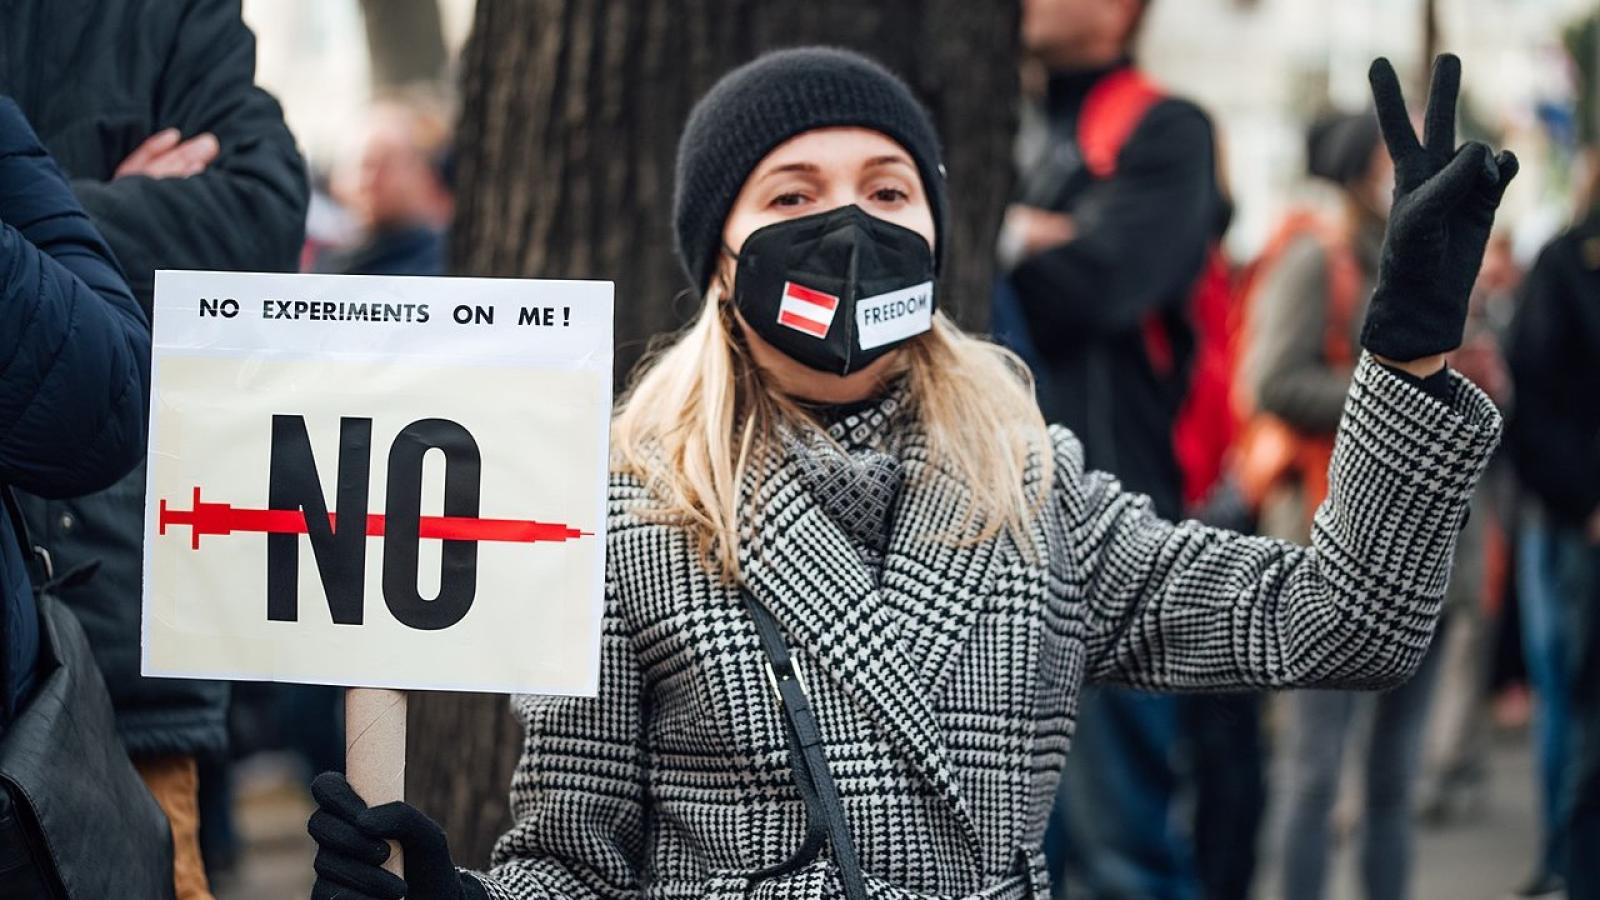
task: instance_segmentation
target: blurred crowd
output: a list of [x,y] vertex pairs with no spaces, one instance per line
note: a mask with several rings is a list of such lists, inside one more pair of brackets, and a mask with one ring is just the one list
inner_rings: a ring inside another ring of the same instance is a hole
[[[1508,227],[1495,235],[1472,296],[1468,342],[1448,362],[1483,387],[1509,416],[1507,441],[1463,528],[1442,625],[1419,674],[1404,686],[1381,694],[1330,691],[1178,697],[1099,687],[1084,694],[1076,739],[1046,843],[1056,881],[1068,897],[1210,900],[1264,896],[1317,900],[1343,847],[1352,851],[1363,896],[1385,900],[1412,895],[1416,829],[1457,827],[1480,814],[1494,735],[1526,728],[1535,751],[1541,848],[1518,883],[1488,888],[1521,896],[1600,898],[1600,357],[1600,116],[1595,115],[1597,14],[1570,30],[1575,110],[1551,136],[1551,152],[1571,175],[1571,224],[1528,260]],[[1303,135],[1305,189],[1256,253],[1236,259],[1224,239],[1234,216],[1216,119],[1146,73],[1136,52],[1145,0],[1027,0],[1022,18],[1026,93],[1016,147],[1017,187],[997,242],[992,332],[1034,368],[1046,417],[1077,432],[1090,464],[1153,498],[1157,511],[1306,543],[1314,528],[1377,265],[1395,174],[1371,109],[1319,109]],[[190,268],[435,276],[447,272],[454,185],[450,104],[433,91],[398,92],[375,102],[338,160],[307,176],[276,102],[253,84],[254,41],[231,4],[198,0],[167,5],[126,0],[126,21],[58,21],[49,2],[8,3],[2,16],[73,45],[116,44],[132,29],[146,58],[104,55],[161,72],[153,97],[126,98],[129,80],[111,65],[63,76],[0,54],[0,86],[39,137],[32,145],[9,120],[0,129],[0,221],[21,225],[17,159],[51,155],[71,177],[54,203],[99,229],[147,319],[155,269]],[[115,483],[6,474],[19,490],[14,530],[47,552],[24,561],[6,539],[8,592],[24,570],[81,618],[134,770],[171,824],[179,898],[201,898],[228,879],[240,856],[232,788],[238,768],[268,752],[299,767],[297,778],[342,767],[341,690],[323,687],[154,681],[137,675],[143,467]],[[107,393],[108,372],[85,373],[74,391]],[[1271,882],[1263,878],[1265,847],[1279,848]],[[0,242],[0,273],[22,251]],[[22,715],[22,695],[6,698],[5,716]]]

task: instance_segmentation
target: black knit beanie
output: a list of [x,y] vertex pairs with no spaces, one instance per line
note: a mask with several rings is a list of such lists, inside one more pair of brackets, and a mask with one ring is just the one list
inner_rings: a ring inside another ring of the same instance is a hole
[[1341,186],[1348,186],[1366,174],[1381,137],[1376,112],[1369,110],[1363,113],[1333,113],[1322,117],[1313,122],[1307,136],[1307,169],[1309,175],[1325,179]]
[[859,54],[835,48],[811,47],[770,52],[728,73],[716,83],[691,111],[678,147],[674,217],[679,258],[697,291],[703,292],[709,284],[721,242],[725,220],[748,175],[771,150],[795,135],[822,127],[858,126],[881,132],[903,146],[917,166],[934,217],[936,261],[942,260],[947,201],[939,140],[929,117],[907,86],[879,64]]

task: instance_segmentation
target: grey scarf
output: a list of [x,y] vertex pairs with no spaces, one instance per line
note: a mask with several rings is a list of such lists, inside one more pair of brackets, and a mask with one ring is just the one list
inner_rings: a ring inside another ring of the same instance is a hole
[[898,455],[895,420],[905,405],[903,390],[896,390],[878,399],[857,404],[819,408],[814,411],[827,431],[797,438],[794,457],[813,496],[847,536],[876,580],[880,579],[893,522],[895,504],[903,479],[903,468]]

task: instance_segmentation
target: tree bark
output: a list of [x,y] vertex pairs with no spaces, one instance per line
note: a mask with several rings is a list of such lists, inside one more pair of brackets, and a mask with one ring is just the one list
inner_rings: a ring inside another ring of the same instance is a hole
[[438,0],[361,0],[360,4],[364,18],[374,94],[382,94],[411,84],[438,82],[445,74],[446,53]]
[[408,703],[405,787],[406,798],[445,826],[456,864],[485,869],[493,843],[510,823],[508,796],[510,779],[520,745],[520,729],[509,710],[508,697],[500,695],[435,692],[413,692]]
[[[770,48],[819,42],[864,50],[902,75],[927,105],[944,140],[952,209],[940,303],[964,326],[986,329],[995,238],[1012,183],[1011,148],[1017,109],[1017,4],[966,0],[792,0],[478,0],[473,31],[462,57],[462,115],[458,137],[458,206],[452,241],[453,267],[458,274],[558,278],[598,278],[616,281],[618,387],[651,340],[685,324],[699,305],[674,255],[671,222],[673,163],[680,129],[693,102],[724,72]],[[507,817],[505,797],[517,736],[504,699],[425,693],[413,702],[407,796],[446,825],[461,863],[480,866]]]

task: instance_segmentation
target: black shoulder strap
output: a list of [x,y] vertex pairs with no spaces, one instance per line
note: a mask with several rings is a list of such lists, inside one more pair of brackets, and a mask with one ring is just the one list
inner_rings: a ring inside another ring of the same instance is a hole
[[9,485],[2,485],[0,491],[13,531],[21,551],[24,565],[30,567],[28,573],[35,594],[54,593],[80,586],[94,577],[101,565],[100,559],[91,559],[72,566],[60,573],[56,572],[51,554],[46,548],[33,542],[28,524],[13,490]]
[[8,484],[0,487],[7,514],[11,522],[14,536],[20,548],[24,566],[32,565],[36,560],[46,569],[44,577],[48,579],[54,575],[50,570],[48,555],[32,543],[30,532],[12,487]]
[[777,694],[784,715],[794,777],[807,809],[807,842],[791,860],[758,874],[757,878],[793,871],[814,858],[824,840],[831,844],[847,900],[864,900],[867,896],[863,877],[840,797],[825,756],[820,729],[806,693],[804,682],[783,638],[780,626],[772,613],[746,588],[742,593],[751,614],[768,661],[767,673]]

